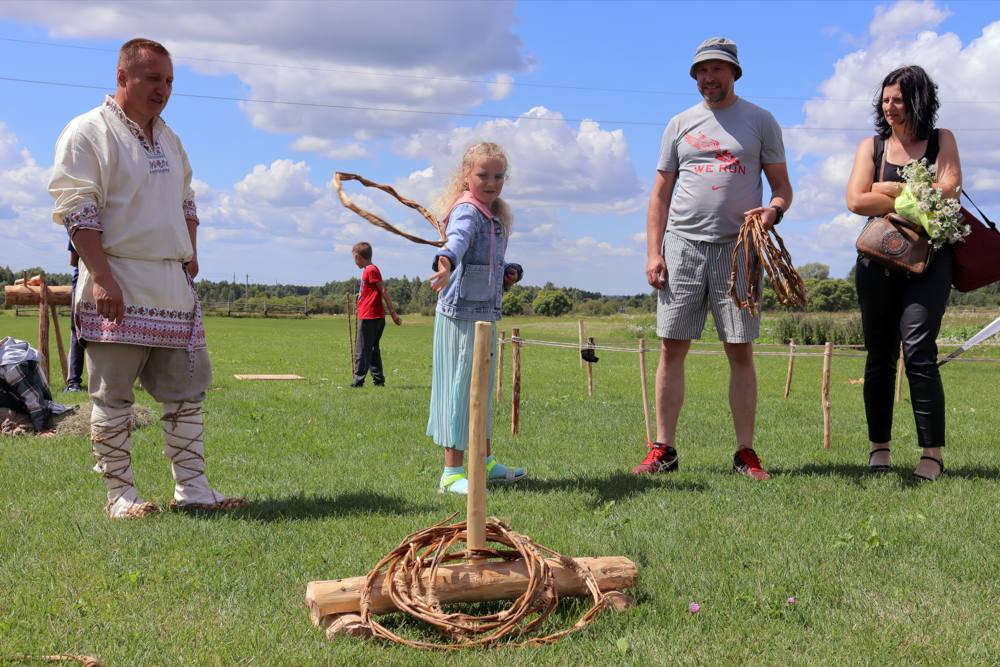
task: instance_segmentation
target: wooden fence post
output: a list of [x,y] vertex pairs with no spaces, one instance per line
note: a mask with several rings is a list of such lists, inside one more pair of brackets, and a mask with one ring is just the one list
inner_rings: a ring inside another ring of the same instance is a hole
[[519,434],[520,424],[520,404],[521,382],[520,335],[519,328],[512,328],[512,336],[511,340],[512,350],[512,416],[511,431],[513,435]]
[[471,553],[475,550],[484,549],[486,545],[485,530],[486,460],[486,423],[490,400],[489,391],[490,359],[493,323],[478,321],[475,325],[473,364],[470,386],[468,457],[467,519],[466,542],[468,557],[478,557],[482,555]]
[[832,342],[826,342],[824,349],[824,357],[821,396],[823,415],[823,445],[824,449],[830,449],[831,443],[832,421],[832,409],[830,395],[830,383],[832,352],[833,346]]
[[792,382],[794,362],[795,344],[794,339],[789,339],[789,350],[787,370],[784,392],[784,398],[787,399],[790,394],[790,390]]
[[503,384],[504,356],[505,331],[501,330],[499,333],[497,348],[497,367],[495,373],[495,381],[496,385],[495,392],[495,399],[497,403],[501,403],[503,396],[502,390]]
[[65,348],[62,339],[57,306],[54,303],[49,306],[52,318],[52,322],[56,337],[57,348],[63,380],[65,381],[68,376],[69,372]]
[[584,344],[584,322],[581,318],[578,322],[578,352],[580,367],[581,369],[584,368],[584,362],[582,357],[582,353]]
[[[588,361],[587,364],[587,376],[588,396],[592,398],[593,396],[593,363]],[[595,341],[593,337],[588,337],[588,345],[590,350],[595,349]]]
[[345,293],[345,310],[349,336],[350,367],[352,370],[352,382],[355,365],[354,330],[352,325],[351,310],[351,293]]
[[38,350],[40,357],[40,368],[46,381],[50,383],[49,344],[49,318],[47,292],[45,281],[43,275],[39,288],[39,327]]
[[652,438],[648,400],[647,379],[645,355],[646,351],[645,342],[644,338],[639,338],[639,359],[641,388],[646,437],[648,443],[653,442]]

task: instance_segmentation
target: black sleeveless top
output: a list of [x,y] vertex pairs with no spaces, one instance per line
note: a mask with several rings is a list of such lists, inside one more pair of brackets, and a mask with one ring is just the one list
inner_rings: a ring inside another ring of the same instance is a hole
[[[925,153],[922,157],[927,159],[928,165],[935,164],[938,156],[939,148],[939,141],[938,130],[934,129],[930,133]],[[896,165],[885,161],[884,170],[882,174],[876,174],[875,182],[882,181],[902,182],[904,180],[899,172],[903,165]],[[876,172],[880,168],[885,148],[885,140],[877,135],[874,138],[874,162],[876,166]]]

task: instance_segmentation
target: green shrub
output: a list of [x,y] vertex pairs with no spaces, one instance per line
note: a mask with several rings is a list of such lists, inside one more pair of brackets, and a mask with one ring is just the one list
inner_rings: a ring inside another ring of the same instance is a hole
[[782,314],[777,320],[774,329],[776,338],[784,344],[793,339],[799,344],[806,345],[822,344],[828,342],[844,345],[854,345],[863,344],[864,340],[860,317],[856,315],[846,317],[838,316],[795,313]]

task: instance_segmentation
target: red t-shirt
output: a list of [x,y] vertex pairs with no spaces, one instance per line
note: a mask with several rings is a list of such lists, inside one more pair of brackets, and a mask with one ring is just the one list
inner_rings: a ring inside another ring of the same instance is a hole
[[383,303],[376,285],[382,281],[381,273],[375,265],[371,264],[364,268],[362,275],[362,283],[357,308],[357,320],[385,318]]

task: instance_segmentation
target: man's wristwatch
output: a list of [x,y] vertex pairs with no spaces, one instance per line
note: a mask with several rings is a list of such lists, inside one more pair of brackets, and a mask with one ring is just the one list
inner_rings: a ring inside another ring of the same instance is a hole
[[776,212],[775,225],[781,222],[782,218],[783,220],[784,210],[780,206],[776,205],[772,205],[770,208],[774,209]]

